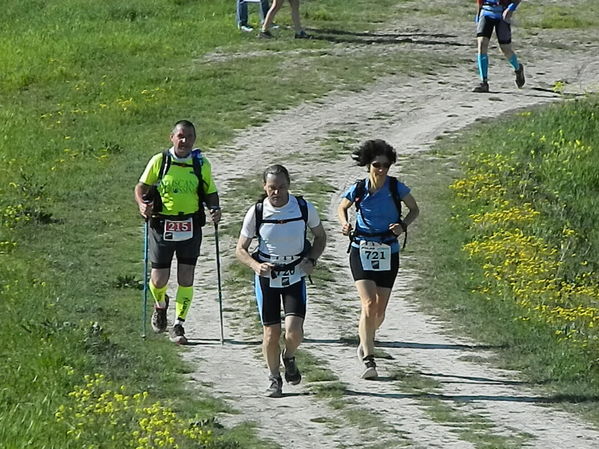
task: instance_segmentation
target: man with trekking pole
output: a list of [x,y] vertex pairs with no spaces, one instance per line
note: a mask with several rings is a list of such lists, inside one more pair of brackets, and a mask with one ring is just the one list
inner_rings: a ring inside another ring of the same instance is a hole
[[181,345],[187,343],[183,326],[192,301],[194,273],[202,239],[202,228],[206,221],[205,206],[209,209],[210,217],[216,228],[221,216],[218,193],[211,172],[211,165],[200,149],[194,148],[196,132],[193,122],[182,120],[175,124],[170,135],[172,146],[168,149],[153,156],[147,165],[134,190],[135,198],[141,215],[148,221],[146,237],[151,265],[149,289],[155,303],[151,324],[156,334],[167,331],[167,311],[169,304],[169,298],[166,294],[173,254],[177,255],[177,277],[178,285],[175,301],[175,320],[170,332],[170,340]]
[[[269,372],[269,386],[266,391],[267,397],[282,397],[282,379],[280,373],[280,357],[285,368],[285,380],[294,386],[301,381],[301,375],[295,360],[295,353],[303,338],[303,327],[307,303],[305,278],[311,274],[326,245],[326,235],[315,207],[303,198],[289,193],[290,177],[286,168],[280,165],[274,165],[264,170],[263,179],[265,195],[247,211],[236,248],[236,257],[255,272],[255,292],[258,309],[263,327],[263,352]],[[283,306],[285,327],[284,350],[280,353],[279,344],[281,333],[281,305]],[[258,247],[253,254],[248,253],[253,238],[258,238]],[[307,238],[308,228],[314,237],[312,244]]]

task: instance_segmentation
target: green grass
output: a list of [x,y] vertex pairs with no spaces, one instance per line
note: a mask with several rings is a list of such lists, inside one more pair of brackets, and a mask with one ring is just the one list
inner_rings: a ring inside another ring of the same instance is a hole
[[[264,122],[270,113],[323,95],[334,89],[360,89],[380,75],[424,69],[431,56],[398,51],[384,61],[365,50],[349,56],[328,57],[333,51],[332,39],[297,42],[286,28],[275,42],[261,42],[235,31],[233,5],[218,1],[152,0],[123,3],[73,0],[22,3],[12,0],[3,3],[5,23],[1,31],[0,118],[0,291],[0,314],[16,326],[3,326],[0,335],[4,342],[0,353],[6,364],[0,375],[0,440],[2,447],[78,447],[77,442],[66,439],[53,416],[60,404],[68,404],[67,394],[89,374],[100,372],[133,392],[148,391],[152,398],[167,401],[180,415],[189,419],[212,417],[225,407],[205,394],[191,400],[183,376],[189,370],[166,340],[149,335],[146,341],[140,340],[140,291],[135,289],[141,278],[141,227],[132,198],[132,188],[150,156],[168,145],[168,133],[175,120],[189,118],[198,124],[199,142],[210,157],[235,157],[235,150],[216,155],[209,150],[228,141],[236,130]],[[359,0],[355,8],[346,8],[345,1],[330,0],[302,5],[305,23],[311,29],[369,30],[393,16],[393,1],[384,0],[377,9],[363,7],[369,2]],[[250,444],[246,431],[232,431],[228,438]],[[289,23],[288,12],[282,11],[277,20],[283,27]],[[237,228],[224,226],[223,232],[235,236]]]
[[[135,288],[141,278],[141,224],[132,200],[132,189],[148,158],[168,145],[168,133],[174,121],[187,117],[198,124],[199,144],[210,158],[235,158],[234,149],[218,154],[211,149],[228,142],[237,130],[264,122],[271,113],[327,94],[333,90],[360,90],[379,77],[399,73],[426,72],[432,61],[442,64],[450,62],[441,52],[408,51],[398,42],[391,53],[373,43],[344,54],[336,50],[342,32],[375,30],[386,22],[411,14],[415,2],[379,1],[374,9],[368,0],[354,0],[350,9],[342,0],[309,1],[301,6],[306,26],[324,39],[295,42],[290,30],[283,28],[280,39],[266,43],[235,31],[232,5],[223,1],[161,0],[123,2],[70,0],[20,2],[8,0],[3,3],[4,24],[0,34],[0,104],[0,313],[7,325],[0,327],[2,369],[0,373],[0,442],[3,447],[78,448],[80,443],[67,438],[53,415],[60,405],[71,405],[67,394],[89,374],[104,373],[110,381],[133,392],[148,391],[152,400],[162,400],[188,421],[208,419],[206,427],[220,434],[211,418],[228,407],[205,392],[190,394],[184,375],[190,371],[167,340],[150,335],[145,341],[140,339],[140,291]],[[249,425],[232,429],[217,443],[222,447],[261,447]],[[223,234],[235,237],[239,228],[223,223]],[[280,13],[276,21],[285,26],[289,24],[288,9]],[[367,38],[352,35],[350,42],[365,43]]]
[[[555,324],[549,323],[518,306],[508,291],[495,296],[481,293],[481,287],[490,282],[483,274],[483,268],[462,251],[462,246],[478,235],[476,230],[470,229],[468,214],[486,210],[487,205],[474,201],[468,210],[463,204],[456,208],[456,199],[445,186],[464,176],[460,162],[468,155],[501,154],[515,161],[516,170],[500,174],[508,186],[509,198],[516,204],[528,203],[541,213],[531,231],[562,252],[559,276],[572,282],[584,282],[596,290],[597,254],[599,239],[596,228],[599,175],[596,163],[599,146],[599,129],[594,117],[598,102],[597,96],[585,99],[513,115],[503,119],[501,129],[493,124],[479,125],[467,132],[458,145],[447,143],[439,144],[436,153],[421,155],[413,163],[418,175],[408,175],[408,180],[424,206],[423,213],[428,219],[422,221],[413,235],[411,251],[418,255],[418,260],[410,260],[410,266],[421,272],[422,285],[418,287],[417,295],[431,313],[445,315],[463,332],[498,348],[499,355],[495,362],[504,367],[521,371],[530,382],[548,389],[549,401],[561,404],[571,410],[586,413],[587,417],[598,424],[599,418],[595,405],[599,397],[599,368],[596,357],[596,334],[592,327],[586,331],[574,323],[568,325],[567,333],[577,332],[576,340],[588,342],[582,345],[572,338],[563,338],[555,333]],[[579,296],[570,306],[594,307]],[[564,240],[564,227],[573,230],[573,234]]]
[[558,5],[522,4],[518,11],[517,18],[519,25],[528,28],[556,29],[561,30],[583,30],[593,28],[599,26],[599,8],[596,2],[591,0],[587,0],[570,5],[562,4]]

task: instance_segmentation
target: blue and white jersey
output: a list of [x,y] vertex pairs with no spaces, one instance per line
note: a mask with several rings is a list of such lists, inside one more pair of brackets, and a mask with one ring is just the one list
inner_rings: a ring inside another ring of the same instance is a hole
[[[398,223],[401,217],[393,199],[390,189],[390,181],[387,175],[384,185],[372,195],[368,191],[370,180],[366,179],[366,191],[360,203],[360,208],[356,218],[356,229],[357,233],[375,234],[389,232],[389,224]],[[380,242],[390,244],[392,253],[398,252],[400,248],[397,239],[391,236],[373,236],[357,235],[351,246],[359,247],[359,241],[364,240]],[[410,188],[398,180],[397,185],[398,193],[401,199],[411,192]],[[353,203],[356,199],[356,184],[354,184],[345,192],[344,197]]]
[[485,16],[494,19],[502,19],[504,10],[505,10],[510,2],[505,0],[483,0],[480,15],[481,17]]

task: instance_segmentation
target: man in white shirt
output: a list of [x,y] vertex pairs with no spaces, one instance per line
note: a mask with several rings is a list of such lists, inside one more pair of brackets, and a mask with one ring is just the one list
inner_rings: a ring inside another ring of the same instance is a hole
[[[269,372],[269,387],[265,394],[270,397],[280,397],[282,393],[282,381],[280,373],[281,302],[285,315],[285,348],[282,356],[286,381],[296,386],[301,380],[301,375],[295,361],[295,353],[303,338],[303,327],[307,301],[305,277],[311,274],[326,245],[326,235],[317,212],[313,205],[302,198],[289,194],[290,177],[286,168],[281,165],[273,165],[265,170],[263,177],[265,198],[247,210],[236,249],[237,258],[255,272],[255,289],[258,308],[263,326],[263,352]],[[250,244],[257,236],[258,248],[253,254],[249,253]],[[307,228],[315,237],[311,244],[307,239]]]

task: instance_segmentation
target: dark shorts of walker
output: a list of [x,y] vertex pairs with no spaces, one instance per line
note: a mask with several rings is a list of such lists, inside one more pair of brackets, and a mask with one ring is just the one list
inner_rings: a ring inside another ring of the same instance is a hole
[[363,280],[370,280],[376,283],[377,287],[392,288],[396,279],[399,267],[399,252],[391,254],[391,269],[388,271],[368,271],[364,270],[361,261],[358,248],[352,246],[350,252],[349,258],[351,271],[354,281]]
[[499,44],[510,44],[512,40],[511,25],[503,20],[501,19],[495,19],[484,16],[481,16],[477,26],[477,37],[484,37],[491,39],[493,31],[495,29]]
[[306,315],[307,297],[305,278],[295,284],[281,288],[275,288],[270,286],[270,279],[265,277],[255,276],[255,291],[257,304],[262,324],[266,326],[276,325],[281,323],[281,303],[285,316],[297,316],[303,319]]
[[173,257],[176,253],[178,263],[190,265],[195,265],[200,253],[200,247],[202,239],[202,231],[198,217],[194,214],[193,219],[193,227],[194,231],[191,239],[176,242],[170,241],[165,241],[163,237],[164,231],[164,218],[154,217],[150,220],[149,245],[149,252],[152,269],[170,268]]

